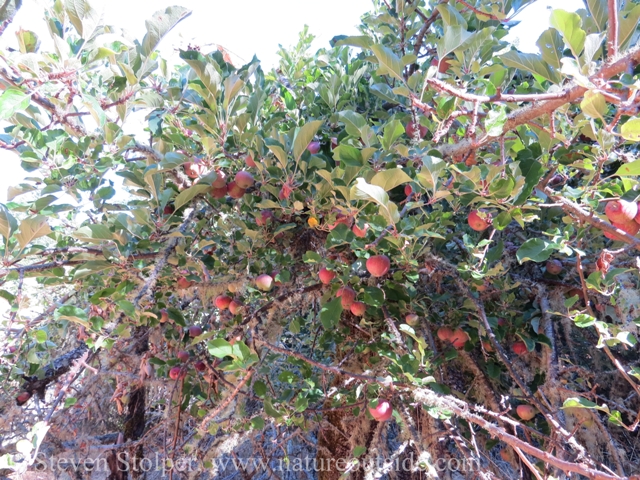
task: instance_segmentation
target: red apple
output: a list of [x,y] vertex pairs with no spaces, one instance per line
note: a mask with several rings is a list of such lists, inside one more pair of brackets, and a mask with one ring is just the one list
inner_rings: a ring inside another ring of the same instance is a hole
[[469,335],[465,331],[461,329],[456,329],[453,333],[449,340],[456,349],[460,349],[464,348],[465,343],[470,339]]
[[186,175],[190,178],[195,179],[200,177],[206,171],[206,167],[204,164],[192,162],[188,162],[184,164],[184,170]]
[[264,291],[268,291],[272,289],[273,285],[273,279],[270,275],[264,274],[262,274],[257,277],[255,281],[256,287],[260,290]]
[[536,413],[536,412],[535,408],[530,405],[526,405],[522,404],[524,405],[518,405],[516,409],[516,412],[519,417],[523,420],[527,421],[531,420],[535,417]]
[[341,298],[341,304],[344,309],[349,308],[353,303],[355,301],[356,293],[352,288],[348,286],[344,286],[336,292],[336,296]]
[[546,262],[546,271],[551,274],[553,275],[557,275],[561,273],[563,269],[563,265],[562,262],[556,259],[551,259]]
[[213,198],[217,198],[218,199],[223,198],[227,195],[228,191],[228,188],[226,184],[222,187],[218,188],[213,188],[210,190],[210,194]]
[[351,304],[350,309],[351,313],[356,316],[363,316],[366,310],[366,305],[362,302],[356,301]]
[[241,312],[243,307],[242,303],[238,302],[239,301],[232,300],[229,305],[229,310],[233,315],[237,315]]
[[196,370],[201,372],[206,370],[206,364],[202,361],[197,361],[194,365],[194,367]]
[[191,325],[193,326],[190,326],[188,331],[191,338],[194,338],[200,336],[203,332],[202,328],[201,327],[196,325]]
[[354,224],[352,228],[352,231],[356,237],[360,238],[364,238],[366,237],[369,226],[368,224],[364,224],[362,229],[356,225],[358,224]]
[[174,213],[175,212],[175,208],[173,204],[168,204],[164,207],[163,212],[166,215],[170,215]]
[[[631,235],[636,235],[640,229],[640,225],[634,221],[628,221],[624,223],[611,222],[613,226]],[[613,240],[618,240],[623,241],[623,238],[619,235],[615,234],[611,234],[607,232],[603,232],[606,237]]]
[[440,61],[439,61],[437,57],[434,57],[431,62],[432,67],[433,66],[438,66],[438,72],[443,74],[447,72],[450,66],[450,58],[446,57]]
[[468,223],[471,228],[476,231],[484,231],[490,226],[492,218],[490,214],[481,210],[472,210],[468,215]]
[[293,190],[286,182],[281,189],[279,193],[279,199],[282,200],[288,199],[291,194]]
[[495,350],[492,344],[488,341],[483,341],[482,344],[487,353],[491,353],[495,351]]
[[243,171],[239,171],[235,176],[234,180],[237,185],[242,189],[246,189],[250,187],[254,184],[254,179],[250,172]]
[[180,366],[176,366],[172,368],[171,368],[169,372],[169,375],[171,379],[176,380],[185,376],[186,376],[186,372]]
[[227,309],[232,301],[232,298],[228,296],[224,295],[220,295],[215,298],[215,303],[216,307],[222,310]]
[[312,154],[316,154],[320,151],[321,147],[321,146],[320,142],[316,141],[311,141],[306,149]]
[[405,195],[408,196],[412,193],[413,193],[413,189],[412,189],[411,185],[405,185],[404,190]]
[[20,406],[24,404],[31,398],[31,394],[29,392],[23,391],[16,398],[17,405]]
[[177,285],[179,289],[184,289],[188,288],[192,286],[193,282],[192,282],[188,280],[184,277],[180,277],[177,282]]
[[444,342],[450,341],[451,337],[453,336],[454,332],[451,328],[447,327],[440,327],[437,331],[437,335],[440,340]]
[[217,179],[212,182],[211,187],[214,189],[221,189],[226,186],[226,176],[224,172],[220,170],[218,170],[214,173],[216,173],[216,178]]
[[633,220],[638,214],[638,204],[635,202],[630,202],[623,200],[615,200],[607,203],[605,207],[605,213],[608,219],[612,222],[623,224]]
[[322,283],[326,285],[330,283],[335,277],[336,276],[335,272],[329,270],[324,267],[323,266],[318,273],[319,278],[321,282]]
[[419,124],[417,128],[413,121],[410,121],[406,126],[405,130],[407,134],[410,138],[414,138],[414,134],[415,134],[417,130],[415,129],[419,128],[419,138],[424,138],[428,130],[427,127],[426,127]]
[[245,156],[245,162],[247,166],[251,168],[255,168],[257,166],[255,162],[251,153],[250,153]]
[[410,313],[405,316],[405,323],[411,326],[415,326],[419,325],[419,317],[418,315],[414,313]]
[[261,214],[256,219],[256,224],[259,226],[265,226],[270,220],[274,218],[274,213],[270,210],[263,210],[259,213]]
[[391,405],[388,401],[379,399],[376,407],[369,407],[369,411],[371,415],[375,420],[380,422],[387,421],[392,417],[393,409]]
[[166,309],[162,309],[160,312],[160,320],[159,318],[160,323],[166,323],[169,319],[168,311]]
[[242,197],[245,193],[245,189],[241,188],[239,185],[232,181],[227,185],[229,197],[230,196],[233,198],[238,199]]
[[179,351],[176,356],[181,362],[187,362],[189,359],[189,353],[183,350],[181,351]]
[[512,350],[515,354],[520,356],[525,354],[528,353],[528,349],[524,341],[516,341],[512,346]]
[[390,267],[390,262],[389,258],[385,255],[377,255],[369,258],[366,263],[366,269],[372,276],[376,277],[380,277],[386,274]]

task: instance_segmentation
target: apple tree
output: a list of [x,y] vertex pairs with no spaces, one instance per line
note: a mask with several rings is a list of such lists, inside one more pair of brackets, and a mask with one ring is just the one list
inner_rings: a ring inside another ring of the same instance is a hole
[[[443,458],[477,462],[486,478],[548,478],[571,473],[598,479],[628,478],[640,473],[637,460],[640,393],[637,336],[640,303],[637,252],[640,248],[636,141],[640,138],[637,30],[640,4],[619,0],[587,0],[577,13],[554,8],[536,53],[523,53],[506,40],[515,16],[533,2],[526,0],[375,0],[357,36],[335,36],[329,48],[310,53],[312,35],[304,29],[296,46],[280,50],[279,67],[267,72],[256,58],[240,66],[224,50],[204,51],[196,45],[180,50],[177,62],[161,58],[156,49],[163,36],[190,12],[173,6],[149,18],[143,40],[128,40],[116,26],[104,25],[86,0],[56,0],[45,13],[49,32],[17,31],[16,48],[0,55],[0,114],[5,126],[0,147],[18,158],[26,176],[0,207],[1,295],[9,307],[3,326],[1,361],[4,437],[2,467],[23,472],[37,465],[37,450],[60,438],[86,451],[108,447],[111,475],[116,475],[118,452],[140,460],[162,450],[166,462],[206,456],[206,439],[241,435],[255,444],[254,454],[267,462],[287,455],[281,443],[300,437],[310,444],[316,460],[343,459],[347,463],[318,472],[317,479],[377,475],[372,458],[412,458],[415,478],[439,478]],[[136,467],[113,478],[140,477]],[[38,46],[46,35],[51,49]]]

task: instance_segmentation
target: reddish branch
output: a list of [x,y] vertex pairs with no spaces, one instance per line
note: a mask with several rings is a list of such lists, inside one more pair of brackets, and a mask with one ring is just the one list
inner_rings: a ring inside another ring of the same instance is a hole
[[618,53],[618,4],[617,0],[608,0],[608,34],[607,47],[609,60],[617,55]]
[[[588,88],[573,84],[557,94],[560,98],[537,102],[533,105],[520,108],[510,113],[503,128],[503,133],[510,131],[543,115],[548,114],[568,103],[574,102],[584,95]],[[624,56],[615,62],[606,64],[594,75],[589,78],[593,81],[606,80],[625,71],[630,66],[640,62],[640,47],[636,47],[626,52]],[[474,149],[482,147],[494,141],[497,137],[485,136],[475,141],[471,139],[465,139],[454,144],[442,145],[438,149],[443,156],[454,157],[459,157]]]

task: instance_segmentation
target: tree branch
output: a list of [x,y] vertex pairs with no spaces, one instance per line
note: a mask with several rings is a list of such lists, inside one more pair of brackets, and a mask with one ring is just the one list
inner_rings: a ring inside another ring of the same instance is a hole
[[607,4],[608,6],[608,21],[607,44],[608,58],[610,59],[616,57],[618,53],[618,4],[617,0],[608,0]]
[[[561,99],[548,100],[517,109],[509,114],[502,133],[505,133],[515,128],[561,107],[580,98],[588,89],[576,84],[572,84],[565,89]],[[640,62],[640,47],[634,47],[625,53],[623,57],[616,61],[605,65],[595,74],[589,78],[594,81],[606,80],[625,71],[629,66]],[[437,147],[441,154],[448,157],[459,157],[474,149],[482,147],[494,141],[499,137],[485,136],[475,141],[471,139],[465,139],[453,144],[449,144]]]

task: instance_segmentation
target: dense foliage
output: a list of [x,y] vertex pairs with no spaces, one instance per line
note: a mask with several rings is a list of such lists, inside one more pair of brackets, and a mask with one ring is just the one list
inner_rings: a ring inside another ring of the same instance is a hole
[[[0,118],[7,122],[0,146],[17,154],[27,175],[0,208],[2,297],[12,306],[5,323],[0,370],[3,380],[3,467],[21,472],[37,464],[37,448],[54,436],[91,448],[102,434],[120,433],[106,444],[140,459],[162,450],[170,459],[202,457],[207,436],[253,435],[257,457],[281,457],[287,453],[263,439],[273,429],[282,440],[305,435],[319,458],[344,458],[354,479],[372,474],[366,460],[379,456],[413,456],[417,475],[437,478],[441,458],[476,460],[487,478],[551,478],[570,471],[592,478],[622,478],[639,473],[640,369],[636,336],[640,307],[636,250],[640,248],[636,148],[640,49],[635,47],[640,6],[632,1],[588,0],[579,12],[550,11],[551,26],[539,37],[540,54],[522,53],[505,41],[513,16],[531,2],[525,0],[375,1],[371,12],[362,17],[361,36],[333,38],[331,48],[310,54],[311,35],[304,29],[295,48],[280,50],[280,68],[266,73],[256,58],[244,66],[233,65],[224,51],[203,52],[195,45],[180,53],[181,62],[173,67],[156,54],[157,43],[189,12],[176,6],[154,14],[141,43],[121,37],[117,28],[103,25],[85,0],[56,0],[45,15],[55,51],[40,51],[38,32],[18,31],[18,48],[0,55]],[[395,452],[380,447],[393,428],[399,438]],[[145,138],[132,134],[140,117],[145,121]],[[319,478],[338,478],[337,468],[319,473]]]

